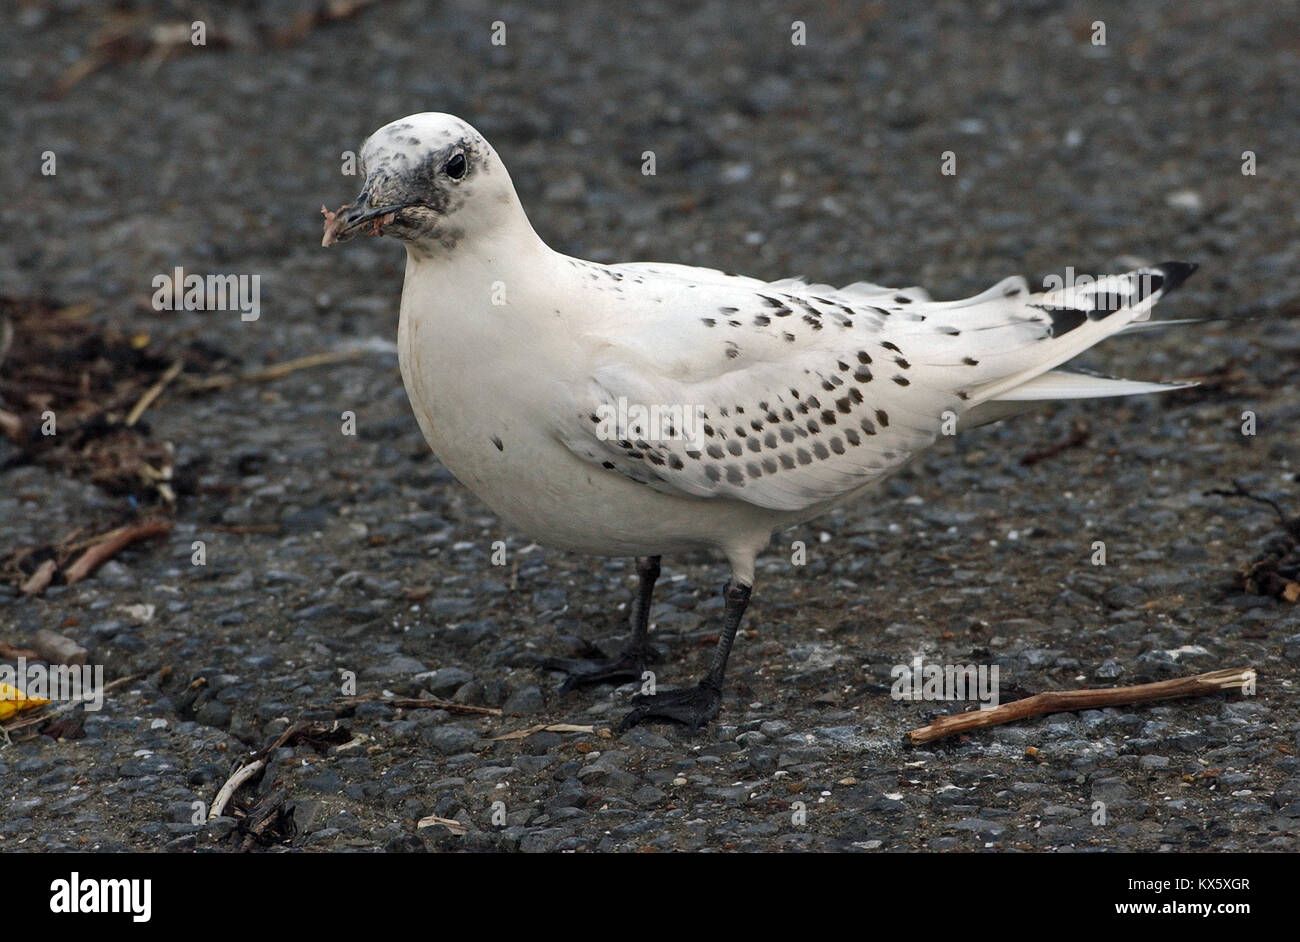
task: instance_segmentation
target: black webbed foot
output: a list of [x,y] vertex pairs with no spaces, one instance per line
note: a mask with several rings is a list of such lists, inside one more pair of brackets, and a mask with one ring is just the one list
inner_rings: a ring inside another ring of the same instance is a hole
[[697,731],[717,717],[721,703],[721,689],[706,680],[693,687],[662,691],[652,696],[638,694],[633,700],[634,708],[625,716],[620,725],[619,733],[646,721],[665,720],[685,725],[693,731]]
[[613,657],[547,658],[540,664],[544,669],[563,672],[567,675],[560,689],[561,693],[566,693],[576,688],[604,683],[620,684],[641,681],[647,665],[658,660],[658,653],[649,645],[634,644]]

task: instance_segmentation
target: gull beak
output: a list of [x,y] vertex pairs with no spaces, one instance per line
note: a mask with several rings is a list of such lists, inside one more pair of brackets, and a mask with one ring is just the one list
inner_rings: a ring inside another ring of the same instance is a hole
[[409,203],[373,206],[368,193],[364,189],[355,202],[346,204],[332,213],[322,206],[322,212],[325,217],[322,245],[326,247],[336,242],[345,241],[357,233],[358,228],[370,223],[369,227],[361,230],[361,234],[376,236],[382,235],[384,226],[391,224],[400,210],[408,207]]

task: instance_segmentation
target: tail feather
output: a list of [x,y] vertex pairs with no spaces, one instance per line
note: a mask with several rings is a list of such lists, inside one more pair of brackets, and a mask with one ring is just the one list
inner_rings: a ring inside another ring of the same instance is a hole
[[[1029,321],[1041,323],[1046,329],[1038,343],[1020,348],[1021,366],[988,382],[972,397],[976,403],[1007,399],[1018,389],[1025,387],[1107,337],[1124,331],[1134,324],[1148,322],[1152,307],[1163,297],[1183,283],[1198,267],[1193,263],[1167,262],[1121,275],[1107,276],[1083,285],[1068,287],[1034,296],[1026,301],[1026,308],[1034,312]],[[1041,393],[1049,388],[1048,383],[1060,385],[1074,381],[1057,378],[1038,388]],[[1099,396],[1128,394],[1117,391],[1090,393]],[[1033,388],[1028,392],[1035,399],[1056,397],[1033,394]],[[1082,385],[1075,385],[1073,398],[1077,398]]]

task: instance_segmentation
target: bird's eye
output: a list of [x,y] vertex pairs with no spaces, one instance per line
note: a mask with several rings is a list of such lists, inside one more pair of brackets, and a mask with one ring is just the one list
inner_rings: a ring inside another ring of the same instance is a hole
[[446,162],[443,169],[453,180],[460,180],[465,176],[467,169],[467,161],[463,153],[456,153]]

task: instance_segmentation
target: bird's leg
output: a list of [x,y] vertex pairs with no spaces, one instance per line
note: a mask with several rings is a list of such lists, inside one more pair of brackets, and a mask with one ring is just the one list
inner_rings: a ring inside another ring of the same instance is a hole
[[723,680],[728,659],[751,594],[751,587],[732,578],[723,589],[725,608],[723,628],[709,670],[695,687],[658,692],[653,695],[638,695],[634,700],[634,707],[621,722],[620,732],[647,720],[667,720],[684,724],[696,731],[716,717],[720,709]]
[[562,693],[578,687],[607,682],[641,681],[647,663],[653,660],[653,651],[648,640],[650,606],[655,583],[660,574],[660,556],[636,558],[636,568],[639,579],[637,596],[634,601],[632,614],[633,632],[632,639],[622,652],[612,657],[570,659],[566,658],[547,658],[542,665],[545,669],[562,671],[568,675],[561,688]]

